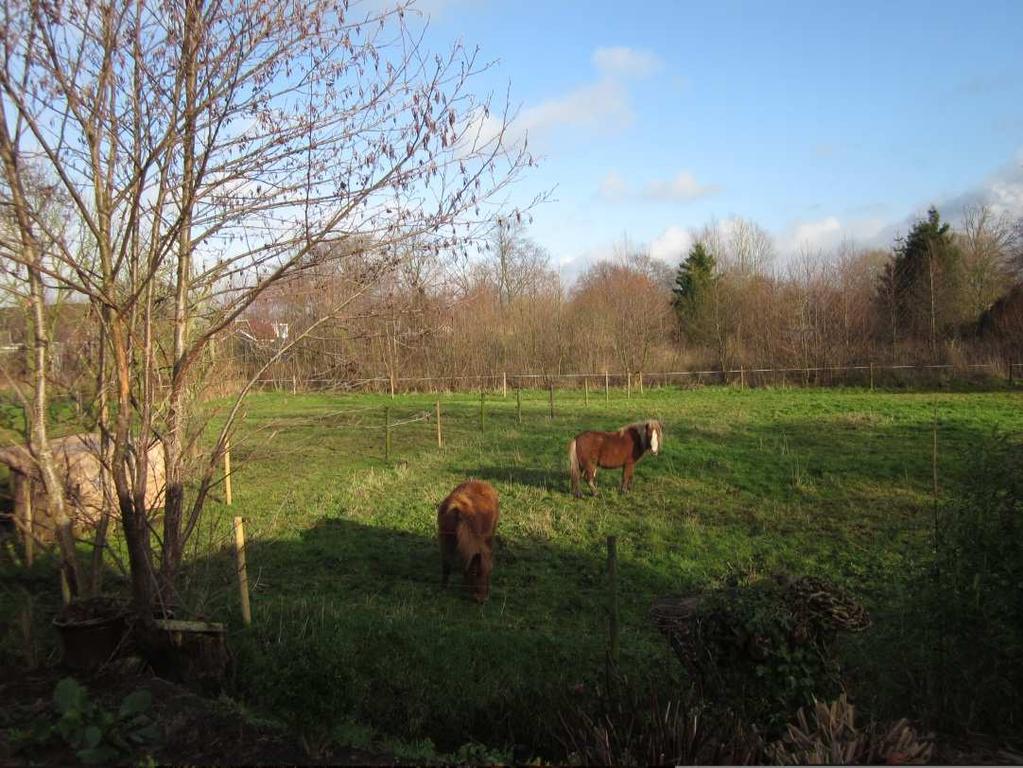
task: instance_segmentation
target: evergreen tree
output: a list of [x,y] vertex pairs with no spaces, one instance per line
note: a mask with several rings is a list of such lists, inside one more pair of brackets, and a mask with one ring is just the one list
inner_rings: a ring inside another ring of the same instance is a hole
[[898,241],[893,253],[893,257],[881,279],[880,292],[891,302],[893,335],[914,339],[929,339],[934,353],[938,339],[949,335],[962,320],[961,279],[962,258],[949,224],[942,221],[936,208],[931,207],[925,218],[916,222],[908,235]]
[[715,323],[715,289],[718,278],[715,258],[702,242],[697,242],[693,246],[686,258],[679,267],[673,290],[673,306],[682,326],[683,333],[693,343],[713,343]]

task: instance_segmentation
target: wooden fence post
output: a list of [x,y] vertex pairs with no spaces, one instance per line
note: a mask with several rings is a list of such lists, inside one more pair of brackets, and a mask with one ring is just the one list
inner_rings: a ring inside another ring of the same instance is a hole
[[224,468],[224,493],[225,503],[228,507],[232,505],[232,487],[231,470],[230,447],[229,439],[225,444],[223,460]]
[[390,397],[393,399],[395,396],[395,375],[393,369],[389,375],[390,393]]
[[385,430],[385,461],[389,461],[391,449],[391,439],[390,416],[390,406],[385,407],[385,422],[384,426]]
[[619,655],[619,633],[617,579],[617,549],[616,544],[617,540],[615,536],[607,536],[607,558],[609,589],[609,655],[612,662],[617,665]]
[[485,419],[484,414],[485,398],[484,391],[481,386],[480,395],[480,423],[479,421],[480,432],[482,433],[484,429],[484,421]]
[[521,391],[521,387],[516,387],[517,413],[517,420],[520,425],[522,422]]
[[627,398],[631,398],[632,380],[631,370],[627,374]]
[[588,405],[589,401],[588,388],[588,377],[584,376],[584,405]]
[[245,626],[251,626],[251,613],[247,575],[243,521],[241,517],[235,516],[234,521],[235,544],[241,607],[243,622]]
[[503,397],[507,399],[507,376],[506,372],[502,372],[502,389]]
[[609,374],[606,369],[604,374],[605,388],[605,402],[608,403],[609,401]]
[[555,417],[554,408],[554,385],[553,380],[549,386],[549,396],[550,418],[553,421]]
[[745,375],[744,366],[740,365],[740,389],[742,392],[745,388]]
[[874,366],[871,360],[869,364],[869,383],[870,391],[873,392],[874,390]]
[[644,391],[643,371],[639,371],[638,376],[638,384],[639,394],[642,395]]
[[442,437],[441,414],[441,408],[440,401],[436,400],[436,424],[437,444],[438,448],[442,448]]

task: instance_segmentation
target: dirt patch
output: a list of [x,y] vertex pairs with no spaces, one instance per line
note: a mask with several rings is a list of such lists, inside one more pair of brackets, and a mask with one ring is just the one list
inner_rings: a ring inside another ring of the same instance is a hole
[[[79,680],[88,691],[89,698],[114,713],[127,694],[146,688],[152,695],[151,717],[158,724],[160,737],[153,746],[123,759],[122,764],[136,764],[148,754],[157,764],[278,765],[391,765],[395,760],[392,756],[345,748],[336,748],[315,759],[309,757],[294,736],[273,722],[257,719],[228,698],[212,699],[203,697],[182,686],[145,673],[108,671],[100,675]],[[28,673],[5,674],[0,687],[0,766],[79,765],[75,753],[56,736],[43,743],[28,743],[24,737],[39,725],[56,723],[58,718],[53,705],[54,687],[67,673],[57,667]]]

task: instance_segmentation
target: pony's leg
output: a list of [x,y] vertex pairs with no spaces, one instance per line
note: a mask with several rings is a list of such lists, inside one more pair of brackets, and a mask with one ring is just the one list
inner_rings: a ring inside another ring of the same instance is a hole
[[634,463],[625,463],[623,470],[623,475],[621,487],[621,493],[628,493],[631,488],[631,484],[634,468]]
[[476,581],[474,597],[477,602],[482,603],[488,599],[490,590],[490,581],[493,565],[492,539],[488,539],[479,557],[479,568]]
[[593,496],[596,496],[598,492],[595,481],[597,473],[597,466],[594,464],[586,467],[586,474],[587,482]]
[[463,574],[463,580],[466,591],[475,596],[481,567],[480,563],[481,555],[477,552],[466,565]]
[[445,588],[448,585],[454,559],[456,555],[457,539],[453,536],[440,536],[440,542],[442,561],[442,584]]

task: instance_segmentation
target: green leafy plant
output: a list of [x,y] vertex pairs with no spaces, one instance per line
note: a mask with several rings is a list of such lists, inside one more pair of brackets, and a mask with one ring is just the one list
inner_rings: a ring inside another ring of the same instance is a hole
[[61,717],[52,728],[52,733],[59,736],[84,764],[102,764],[130,754],[139,748],[155,742],[159,736],[159,729],[149,716],[152,700],[150,692],[143,689],[132,692],[123,699],[116,713],[109,711],[90,699],[85,689],[74,678],[64,678],[55,686],[54,705]]
[[838,630],[858,631],[869,625],[869,618],[856,600],[835,585],[821,579],[809,577],[794,579],[781,575],[771,578],[736,572],[726,578],[727,588],[709,591],[699,596],[659,602],[654,621],[667,633],[673,647],[706,699],[726,704],[749,721],[772,730],[782,727],[793,710],[811,701],[816,695],[836,689],[839,669],[833,642]]

